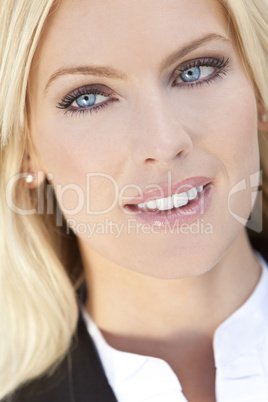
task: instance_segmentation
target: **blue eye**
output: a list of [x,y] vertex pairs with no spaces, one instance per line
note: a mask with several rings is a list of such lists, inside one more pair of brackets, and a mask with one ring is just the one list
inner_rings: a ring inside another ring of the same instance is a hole
[[107,86],[99,85],[92,86],[79,88],[67,95],[58,103],[56,107],[60,109],[65,109],[65,113],[70,113],[72,114],[81,112],[83,114],[88,111],[90,112],[95,111],[95,112],[101,108],[107,107],[110,103],[118,100],[117,98],[113,98],[111,90],[108,91]]
[[186,70],[182,71],[176,83],[180,82],[191,83],[207,77],[213,74],[215,70],[215,68],[210,66],[196,66],[189,68]]
[[72,106],[77,106],[81,108],[87,108],[93,106],[106,100],[107,100],[108,97],[107,96],[99,95],[91,93],[86,94],[82,95],[75,100],[72,104]]
[[88,95],[83,95],[81,96],[75,101],[79,107],[88,107],[93,106],[96,100],[96,95],[94,94],[86,94]]
[[181,79],[185,82],[193,82],[199,79],[201,75],[200,67],[193,67],[183,72],[180,76]]

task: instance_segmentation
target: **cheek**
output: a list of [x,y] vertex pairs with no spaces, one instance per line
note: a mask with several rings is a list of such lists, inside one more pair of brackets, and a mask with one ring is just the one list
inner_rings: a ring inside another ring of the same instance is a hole
[[233,222],[245,225],[254,204],[254,197],[257,187],[260,164],[258,138],[257,115],[257,107],[254,92],[251,86],[246,82],[238,86],[238,91],[228,91],[230,96],[226,93],[224,97],[224,104],[221,104],[220,114],[221,116],[218,121],[218,131],[214,145],[214,152],[221,163],[224,181],[226,213],[227,217],[231,218]]
[[[242,75],[241,70],[230,74],[231,78],[224,80],[214,86],[217,90],[213,91],[213,85],[205,89],[201,89],[202,98],[196,99],[191,104],[191,110],[194,110],[194,118],[187,115],[188,121],[192,121],[191,132],[195,148],[199,152],[206,155],[208,160],[213,160],[218,169],[219,173],[215,179],[217,198],[217,205],[215,205],[215,212],[218,204],[221,209],[221,223],[219,227],[219,234],[222,229],[221,225],[225,223],[238,223],[237,216],[241,217],[240,223],[245,223],[253,206],[253,194],[256,190],[256,185],[260,162],[259,158],[258,131],[257,123],[258,121],[256,100],[254,91],[246,76]],[[188,103],[186,111],[190,109]]]
[[222,107],[219,130],[218,151],[219,158],[222,154],[222,160],[225,169],[232,183],[237,180],[248,179],[249,175],[254,174],[259,168],[258,128],[257,127],[257,107],[254,93],[249,86],[239,93],[236,92],[235,96],[230,96]]
[[197,131],[194,139],[197,146],[205,150],[219,161],[226,173],[232,183],[236,180],[239,180],[250,174],[255,173],[259,168],[258,129],[257,123],[258,121],[256,100],[253,88],[247,77],[242,74],[240,70],[231,74],[231,78],[221,82],[218,89],[214,94],[211,87],[208,91],[208,95],[202,98],[202,105],[197,113],[196,127],[202,131]]
[[111,129],[103,124],[101,130],[91,124],[88,117],[68,117],[44,118],[45,113],[32,121],[32,132],[37,149],[45,166],[46,173],[53,173],[53,184],[57,199],[64,214],[72,217],[76,210],[85,215],[89,211],[104,211],[112,206],[118,190],[118,180],[124,167],[124,156],[126,152],[125,144],[119,141],[120,131],[115,130],[111,134]]
[[93,172],[104,173],[115,175],[119,172],[123,161],[122,159],[125,154],[126,146],[122,142],[122,135],[109,118],[109,125],[99,117],[97,118],[93,117],[92,121],[89,113],[84,116],[64,116],[56,115],[52,118],[47,112],[37,118],[33,126],[34,139],[35,143],[47,170],[58,176],[62,183],[67,183],[76,179],[77,183],[84,182],[85,174]]

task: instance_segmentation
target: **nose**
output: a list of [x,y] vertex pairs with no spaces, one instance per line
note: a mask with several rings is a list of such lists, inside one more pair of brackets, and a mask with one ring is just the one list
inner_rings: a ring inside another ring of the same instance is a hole
[[163,97],[158,96],[142,105],[142,101],[133,114],[133,118],[131,124],[131,128],[133,135],[133,146],[132,153],[135,163],[146,165],[157,164],[168,166],[178,158],[182,159],[192,150],[193,146],[192,138],[187,130],[187,126],[180,117],[183,114],[178,110],[168,101],[165,102]]

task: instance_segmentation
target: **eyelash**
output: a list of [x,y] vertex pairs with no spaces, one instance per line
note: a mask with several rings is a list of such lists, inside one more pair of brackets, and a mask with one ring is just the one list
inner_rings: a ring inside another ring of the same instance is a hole
[[191,88],[203,86],[205,84],[210,84],[218,79],[223,79],[222,75],[226,75],[227,73],[226,67],[228,66],[229,62],[229,57],[227,60],[223,57],[221,60],[212,58],[207,58],[194,60],[187,63],[177,68],[175,72],[175,76],[174,81],[175,81],[180,77],[182,73],[192,68],[197,67],[214,67],[217,71],[207,77],[195,82],[191,83],[185,83],[187,82],[176,84],[172,84],[173,87],[178,87],[176,86]]
[[[206,84],[210,84],[218,79],[222,79],[222,76],[227,74],[226,68],[229,63],[229,57],[226,61],[224,57],[222,60],[211,58],[206,58],[202,59],[198,59],[190,61],[183,65],[177,68],[173,76],[173,80],[172,87],[192,88],[204,86],[202,85]],[[72,117],[72,115],[84,115],[88,113],[96,112],[109,106],[111,102],[120,101],[116,98],[112,98],[110,93],[108,93],[101,89],[102,85],[101,86],[89,87],[86,86],[75,90],[66,96],[58,103],[57,108],[65,110],[64,114],[70,113]],[[180,77],[182,73],[192,68],[197,67],[213,67],[217,70],[212,74],[208,76],[208,77],[195,82],[189,83],[185,82],[176,84],[175,81]],[[86,108],[82,108],[70,109],[71,104],[80,97],[88,94],[97,95],[101,95],[106,97],[110,97],[109,101],[102,102],[94,106]]]
[[66,96],[58,103],[57,108],[61,109],[65,109],[64,115],[65,114],[70,113],[71,115],[76,114],[81,114],[83,115],[88,112],[92,113],[93,112],[97,112],[99,109],[106,108],[112,100],[114,102],[118,101],[118,99],[112,98],[107,102],[103,102],[94,106],[89,108],[73,109],[68,109],[74,101],[80,97],[81,96],[89,94],[96,95],[101,95],[106,97],[111,96],[111,93],[108,93],[104,91],[99,87],[98,86],[94,87],[88,87],[86,86],[75,90],[71,93]]

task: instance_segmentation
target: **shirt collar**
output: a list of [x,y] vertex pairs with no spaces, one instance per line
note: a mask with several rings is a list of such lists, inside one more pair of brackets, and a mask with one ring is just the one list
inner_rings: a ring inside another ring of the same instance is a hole
[[[218,369],[218,393],[221,386],[221,394],[228,393],[226,400],[233,394],[234,390],[230,391],[225,379],[226,373],[228,378],[237,375],[237,364],[239,365],[239,376],[242,367],[255,372],[259,367],[259,360],[256,356],[257,344],[268,337],[268,270],[265,261],[257,254],[262,270],[261,277],[255,289],[245,303],[222,323],[215,331],[213,342],[215,365]],[[185,402],[186,400],[182,392],[181,384],[170,366],[162,359],[119,351],[108,344],[97,326],[83,306],[80,307],[89,333],[93,339],[103,364],[105,373],[119,400],[135,401],[153,397],[156,402],[166,400],[173,402]],[[256,376],[252,376],[254,384],[249,383],[249,372],[245,375],[247,387],[251,385],[256,394]],[[232,364],[237,357],[241,357],[235,361],[240,363]],[[266,385],[266,378],[260,382]],[[234,382],[231,380],[230,386],[234,387]],[[247,361],[241,364],[241,358]],[[260,384],[257,388],[262,392]],[[236,387],[241,383],[236,381]],[[241,394],[240,387],[237,394]],[[244,382],[241,388],[245,389]]]
[[89,333],[92,337],[96,345],[107,378],[115,393],[118,400],[133,402],[139,401],[152,400],[159,402],[166,400],[170,402],[188,402],[183,394],[181,385],[176,375],[167,362],[163,360],[154,357],[135,354],[118,350],[112,347],[108,344],[97,326],[83,306],[81,306],[82,313]]
[[224,321],[215,331],[213,343],[215,363],[216,367],[228,364],[239,356],[256,349],[256,345],[268,336],[268,272],[267,265],[260,255],[256,253],[258,259],[262,268],[262,272],[261,277],[256,287],[253,292],[243,305]]

